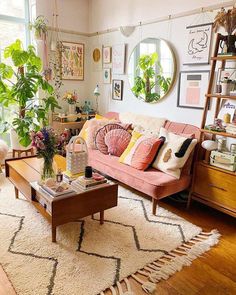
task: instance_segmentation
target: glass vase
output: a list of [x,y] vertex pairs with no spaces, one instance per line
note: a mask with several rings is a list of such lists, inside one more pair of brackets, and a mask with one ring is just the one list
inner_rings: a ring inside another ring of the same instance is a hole
[[41,181],[44,181],[50,178],[55,178],[56,172],[56,164],[53,158],[53,157],[51,158],[43,158],[43,160],[41,168]]

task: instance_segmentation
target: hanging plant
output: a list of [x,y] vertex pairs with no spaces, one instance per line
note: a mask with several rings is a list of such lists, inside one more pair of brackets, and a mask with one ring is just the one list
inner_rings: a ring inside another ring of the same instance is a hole
[[37,16],[37,18],[33,21],[35,22],[30,23],[29,28],[31,29],[29,30],[34,30],[34,34],[36,39],[41,40],[45,39],[45,38],[47,34],[48,29],[47,28],[47,22],[48,22],[44,16],[40,15],[41,16]]
[[51,69],[53,77],[51,84],[53,84],[55,92],[55,94],[58,100],[60,97],[60,89],[63,84],[62,82],[61,75],[61,53],[63,49],[62,43],[61,42],[57,42],[56,52],[51,52],[50,57],[49,64],[49,68]]

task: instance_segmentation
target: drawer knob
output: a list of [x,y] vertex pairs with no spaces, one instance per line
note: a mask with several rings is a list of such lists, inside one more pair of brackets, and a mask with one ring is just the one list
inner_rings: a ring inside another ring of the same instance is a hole
[[213,184],[209,184],[209,186],[215,188],[226,192],[227,190],[221,187],[219,187]]

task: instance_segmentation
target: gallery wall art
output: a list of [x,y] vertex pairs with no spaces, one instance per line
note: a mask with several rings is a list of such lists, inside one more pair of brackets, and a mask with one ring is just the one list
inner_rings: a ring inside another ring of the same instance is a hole
[[187,46],[186,50],[185,55],[184,65],[205,64],[209,64],[209,59],[211,43],[212,29],[212,22],[207,24],[194,25],[186,27],[187,33]]
[[111,50],[112,50],[110,46],[105,46],[107,47],[103,47],[103,63],[108,64],[106,63],[111,63]]
[[115,100],[121,100],[119,101],[123,100],[123,80],[113,80],[112,83],[112,99]]
[[103,83],[108,84],[112,83],[111,82],[111,69],[109,68],[104,68],[103,71]]
[[209,78],[209,71],[182,71],[179,76],[178,95],[177,107],[197,109],[203,109],[204,107],[205,99],[205,95],[207,91],[208,84]]
[[77,43],[62,41],[61,60],[61,71],[62,79],[65,80],[84,80],[84,44],[80,43]]
[[125,61],[126,49],[126,45],[124,44],[119,44],[112,46],[112,73],[115,74],[124,74],[125,72]]

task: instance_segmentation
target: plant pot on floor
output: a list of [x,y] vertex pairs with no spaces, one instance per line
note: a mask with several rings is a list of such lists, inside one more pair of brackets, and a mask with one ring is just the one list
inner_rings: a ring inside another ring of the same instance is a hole
[[15,130],[13,129],[11,129],[10,132],[10,136],[11,146],[12,150],[20,150],[24,151],[29,149],[33,146],[30,145],[26,147],[25,147],[20,144],[18,136]]

